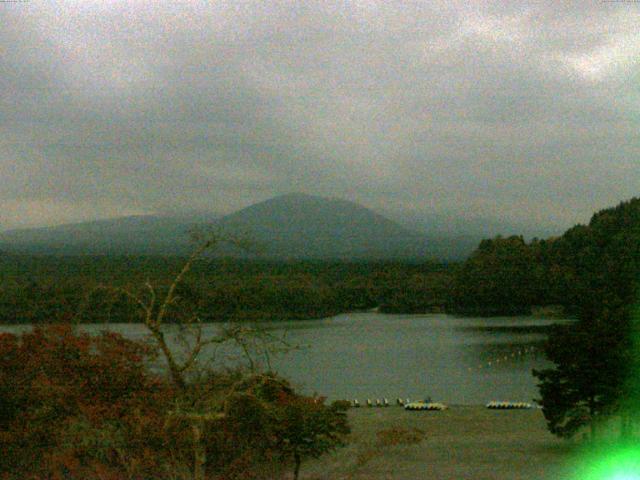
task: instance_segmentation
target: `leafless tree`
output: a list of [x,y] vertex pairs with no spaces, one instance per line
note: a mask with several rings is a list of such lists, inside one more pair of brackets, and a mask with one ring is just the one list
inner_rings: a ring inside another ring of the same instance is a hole
[[[194,448],[193,480],[205,479],[206,451],[203,438],[206,425],[224,419],[227,402],[237,393],[236,388],[243,384],[243,378],[221,396],[213,391],[200,388],[197,393],[190,388],[189,374],[197,374],[199,357],[208,346],[231,342],[239,347],[247,363],[250,375],[256,375],[258,364],[256,356],[264,358],[270,370],[270,354],[291,348],[285,340],[256,327],[240,324],[228,324],[212,333],[205,334],[202,321],[196,310],[180,308],[178,291],[196,262],[221,243],[229,244],[236,248],[245,250],[251,246],[249,241],[215,233],[194,233],[195,247],[171,282],[166,290],[161,290],[147,280],[139,292],[123,287],[102,286],[98,287],[127,297],[139,308],[143,322],[166,362],[171,381],[178,391],[174,408],[167,414],[167,424],[176,421],[186,421],[190,425]],[[169,322],[181,329],[181,337],[185,352],[184,358],[178,357],[168,342],[165,327]],[[217,398],[203,398],[207,393]]]

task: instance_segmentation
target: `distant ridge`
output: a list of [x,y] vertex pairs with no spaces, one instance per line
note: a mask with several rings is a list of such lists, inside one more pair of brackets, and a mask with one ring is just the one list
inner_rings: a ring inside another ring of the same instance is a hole
[[[53,227],[14,230],[0,233],[0,244],[6,250],[25,253],[54,254],[184,254],[190,251],[189,231],[195,228],[210,225],[235,235],[240,234],[254,240],[259,246],[259,256],[276,259],[418,259],[435,258],[448,260],[464,258],[476,245],[476,241],[446,237],[431,237],[405,227],[390,219],[354,202],[300,193],[290,193],[263,201],[222,217],[196,215],[190,216],[136,216],[71,224]],[[223,249],[222,254],[239,254]]]
[[79,254],[154,254],[185,253],[189,243],[188,231],[193,227],[193,223],[180,219],[151,215],[142,215],[61,225],[62,226],[21,229],[0,232],[0,244],[5,244],[5,250],[27,253],[72,255]]

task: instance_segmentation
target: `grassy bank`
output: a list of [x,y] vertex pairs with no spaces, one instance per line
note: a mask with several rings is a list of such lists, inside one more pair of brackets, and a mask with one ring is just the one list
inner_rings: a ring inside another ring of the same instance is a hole
[[[479,406],[455,406],[443,412],[409,412],[397,407],[352,409],[349,413],[353,431],[351,443],[344,449],[303,466],[301,478],[309,480],[348,479],[398,480],[403,479],[452,480],[464,479],[477,480],[540,480],[563,479],[561,472],[574,444],[558,440],[547,431],[541,411],[537,409],[501,411],[489,410]],[[386,430],[387,435],[378,433]]]

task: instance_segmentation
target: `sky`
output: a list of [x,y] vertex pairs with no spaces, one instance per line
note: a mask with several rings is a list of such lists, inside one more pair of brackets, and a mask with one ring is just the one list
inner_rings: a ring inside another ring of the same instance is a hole
[[587,222],[593,212],[640,194],[640,3],[632,1],[385,1],[180,1],[32,0],[0,5],[0,230],[139,214],[172,213],[199,210],[227,213],[283,193],[300,192],[349,199],[391,216],[474,218],[552,228]]

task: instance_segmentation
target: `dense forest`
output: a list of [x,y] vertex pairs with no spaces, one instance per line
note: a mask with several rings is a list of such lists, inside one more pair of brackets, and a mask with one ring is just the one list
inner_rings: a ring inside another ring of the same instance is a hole
[[515,236],[482,241],[476,251],[455,272],[449,303],[450,309],[460,312],[489,315],[530,313],[532,306],[558,305],[563,307],[566,313],[576,315],[589,308],[589,300],[599,302],[603,291],[624,291],[623,297],[628,299],[630,291],[634,291],[638,280],[636,276],[640,245],[638,234],[640,227],[640,199],[634,199],[594,214],[588,225],[578,225],[566,231],[562,236],[544,240],[534,239],[528,243],[521,237]]
[[[190,308],[195,308],[202,321],[304,319],[325,317],[342,312],[377,308],[389,312],[410,312],[441,311],[445,308],[452,274],[452,266],[435,263],[294,261],[289,262],[205,259],[195,265],[191,274],[180,287],[178,294]],[[137,320],[136,304],[124,293],[144,290],[146,281],[161,289],[167,287],[185,261],[184,257],[137,256],[133,257],[91,256],[29,256],[4,254],[0,259],[0,323],[28,323],[76,321],[83,322],[128,322]]]

